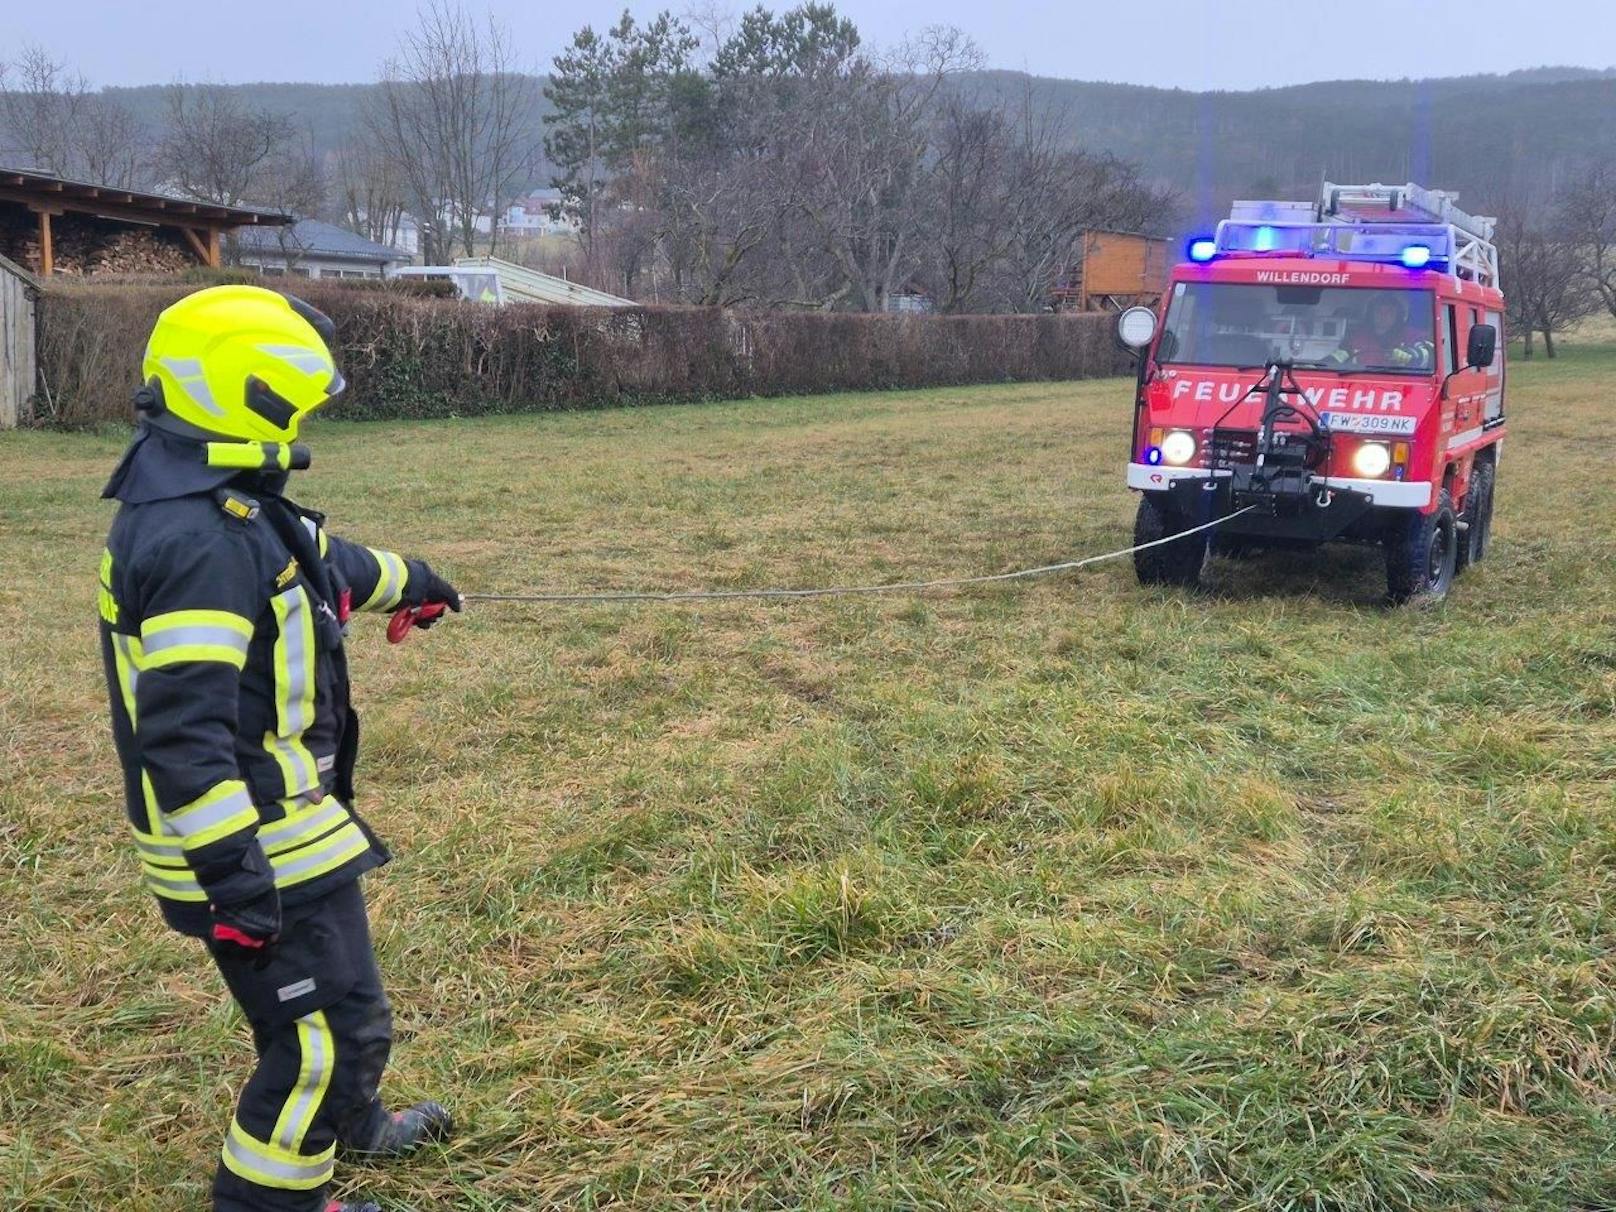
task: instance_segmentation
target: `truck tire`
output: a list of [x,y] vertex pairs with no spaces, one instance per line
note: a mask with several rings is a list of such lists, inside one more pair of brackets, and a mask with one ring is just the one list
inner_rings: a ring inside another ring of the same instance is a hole
[[[1208,554],[1207,531],[1183,539],[1134,552],[1136,573],[1141,584],[1192,587],[1198,585]],[[1158,499],[1158,494],[1147,492],[1141,495],[1134,532],[1134,544],[1156,542],[1193,526],[1167,501]]]
[[1388,597],[1392,604],[1400,605],[1417,598],[1440,601],[1451,587],[1457,562],[1459,543],[1457,519],[1449,492],[1444,488],[1440,493],[1437,508],[1429,514],[1420,514],[1393,524],[1384,537],[1388,584]]
[[1477,464],[1473,471],[1463,516],[1467,526],[1460,543],[1456,571],[1461,572],[1470,565],[1479,563],[1485,558],[1490,542],[1490,532],[1496,472],[1491,462]]

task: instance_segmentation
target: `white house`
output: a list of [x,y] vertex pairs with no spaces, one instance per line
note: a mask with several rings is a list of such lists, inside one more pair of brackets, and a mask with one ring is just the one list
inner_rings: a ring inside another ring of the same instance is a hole
[[[404,212],[399,219],[393,243],[398,250],[413,258],[421,255],[421,233],[419,221],[414,215]],[[451,240],[459,239],[459,226],[447,209],[440,220],[439,233]],[[489,236],[494,228],[491,215],[480,214],[473,219],[473,231],[480,236]]]
[[535,190],[507,207],[500,224],[502,233],[520,236],[566,235],[577,232],[577,224],[569,218],[556,216],[554,209],[563,201],[560,189],[550,188]]
[[302,219],[288,227],[240,228],[234,239],[233,259],[240,265],[256,268],[266,276],[292,275],[313,278],[383,278],[409,257],[401,251],[372,241],[337,226],[317,220]]

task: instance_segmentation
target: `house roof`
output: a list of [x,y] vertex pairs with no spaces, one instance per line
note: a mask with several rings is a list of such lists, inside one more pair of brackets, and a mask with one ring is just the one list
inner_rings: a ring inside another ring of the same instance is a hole
[[58,208],[90,213],[106,213],[112,217],[180,225],[201,225],[220,227],[276,226],[291,223],[291,217],[276,211],[248,207],[228,206],[71,180],[36,170],[0,166],[0,200],[48,204]]
[[286,231],[245,228],[237,233],[238,247],[244,252],[272,255],[309,255],[374,263],[405,261],[405,255],[398,250],[363,237],[335,225],[314,219],[299,219]]

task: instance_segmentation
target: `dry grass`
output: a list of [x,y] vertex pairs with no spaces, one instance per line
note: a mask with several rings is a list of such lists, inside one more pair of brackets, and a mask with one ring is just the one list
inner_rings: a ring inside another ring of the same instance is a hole
[[[466,1124],[452,1148],[395,1172],[341,1170],[345,1183],[417,1208],[1596,1208],[1616,1189],[1612,1133],[1616,623],[1608,390],[1616,350],[1572,348],[1561,361],[1514,369],[1515,433],[1502,465],[1495,553],[1440,610],[1385,612],[1371,553],[1221,565],[1208,595],[1145,592],[1122,564],[1062,581],[941,598],[685,608],[477,609],[398,650],[361,625],[352,646],[367,727],[362,808],[401,855],[369,888],[400,1027],[392,1095],[442,1095]],[[1096,382],[425,424],[319,427],[301,493],[345,533],[433,558],[465,588],[786,584],[1006,569],[1121,545],[1133,506],[1121,483],[1128,387]],[[0,1206],[27,1208],[197,1208],[249,1045],[200,950],[165,932],[133,883],[94,649],[93,568],[110,511],[94,495],[120,444],[116,435],[0,435],[0,893]]]

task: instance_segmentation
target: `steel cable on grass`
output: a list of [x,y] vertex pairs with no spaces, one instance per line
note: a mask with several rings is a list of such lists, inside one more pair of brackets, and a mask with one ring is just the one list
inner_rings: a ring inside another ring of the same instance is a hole
[[649,591],[608,591],[592,593],[559,593],[541,592],[501,594],[468,593],[461,596],[464,602],[563,604],[614,604],[644,602],[677,603],[754,599],[792,599],[922,592],[1020,580],[1070,571],[1125,557],[1212,529],[1255,508],[1248,506],[1224,517],[1172,535],[1082,559],[995,574],[880,584],[799,588],[775,588],[663,592]]

